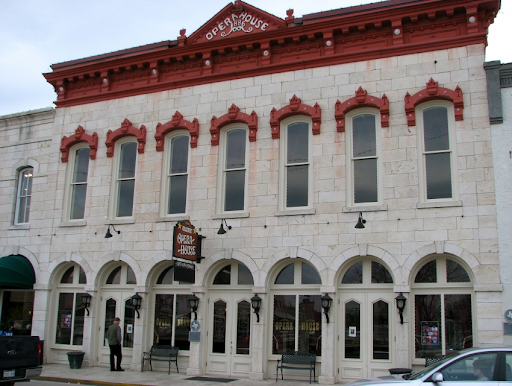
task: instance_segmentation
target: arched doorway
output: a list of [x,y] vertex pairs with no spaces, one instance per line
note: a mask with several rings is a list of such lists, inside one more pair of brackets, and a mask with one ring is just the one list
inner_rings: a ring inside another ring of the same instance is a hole
[[385,375],[389,374],[388,369],[393,367],[395,349],[394,337],[395,311],[394,304],[393,279],[388,269],[380,262],[375,259],[367,258],[366,259],[352,260],[343,272],[338,283],[338,287],[340,303],[339,310],[339,354],[340,362],[339,380],[356,379]]
[[209,287],[207,342],[207,373],[225,376],[248,377],[251,370],[251,360],[252,356],[251,345],[251,333],[252,319],[251,306],[252,288],[254,284],[252,275],[248,268],[241,263],[233,261],[231,262],[224,262],[217,266],[215,273]]

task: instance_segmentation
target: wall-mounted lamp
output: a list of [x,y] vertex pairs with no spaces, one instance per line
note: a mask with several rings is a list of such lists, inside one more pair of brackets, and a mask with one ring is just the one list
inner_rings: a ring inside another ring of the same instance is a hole
[[92,296],[90,294],[86,293],[82,294],[82,302],[87,312],[87,316],[89,316],[89,308]]
[[328,315],[330,307],[331,309],[332,301],[333,299],[326,293],[325,295],[321,297],[321,305],[324,311],[324,313],[326,317],[326,322],[329,323],[329,317]]
[[141,306],[142,297],[137,293],[131,297],[132,303],[137,313],[137,318],[140,318],[139,310]]
[[259,324],[259,312],[261,305],[262,300],[256,293],[251,299],[251,304],[257,317],[257,321]]
[[401,291],[400,294],[395,298],[396,302],[396,304],[400,317],[400,323],[403,324],[403,311],[407,300]]
[[359,215],[358,221],[354,228],[356,228],[360,229],[365,228],[364,224],[366,223],[366,219],[365,221],[362,216],[362,212],[360,212]]
[[230,226],[227,224],[225,219],[223,219],[222,218],[220,227],[217,233],[218,234],[225,234],[226,232],[226,231],[223,226],[223,224],[226,224],[226,228],[227,226],[228,230],[231,230],[232,228],[232,226]]
[[107,230],[107,231],[104,237],[107,238],[111,238],[112,236],[112,234],[110,232],[110,227],[112,227],[114,231],[118,233],[119,235],[121,232],[122,231],[117,231],[114,226],[115,225],[109,224]]
[[199,302],[199,298],[194,294],[193,294],[188,297],[189,305],[195,317],[194,320],[197,320],[197,311]]

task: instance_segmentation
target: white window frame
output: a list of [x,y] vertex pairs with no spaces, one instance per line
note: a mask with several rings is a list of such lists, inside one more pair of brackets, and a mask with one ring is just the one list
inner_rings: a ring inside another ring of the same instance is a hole
[[[280,148],[279,171],[279,193],[278,210],[275,214],[278,216],[283,215],[293,215],[314,214],[315,212],[313,205],[313,159],[312,120],[310,116],[298,114],[282,120],[280,124]],[[302,123],[300,122],[308,123],[308,159],[307,163],[308,167],[308,205],[300,207],[287,207],[286,205],[288,188],[287,187],[287,158],[288,126],[295,123]]]
[[[163,158],[162,173],[160,214],[160,220],[174,221],[187,220],[189,219],[188,211],[189,205],[188,201],[190,188],[190,163],[191,159],[190,150],[190,139],[191,141],[190,133],[186,130],[177,130],[170,133],[165,136],[165,142]],[[170,191],[169,190],[169,180],[172,175],[184,175],[187,174],[187,180],[186,203],[185,212],[182,213],[168,214],[169,198]],[[171,174],[170,167],[170,161],[172,154],[172,139],[182,136],[188,137],[188,142],[187,169],[186,173]]]
[[[63,221],[70,224],[77,225],[86,225],[85,220],[85,212],[87,208],[87,192],[86,194],[85,209],[84,214],[84,218],[80,219],[71,219],[71,215],[72,209],[71,210],[72,201],[73,185],[74,187],[73,178],[74,171],[75,166],[76,154],[79,150],[85,148],[89,148],[88,143],[82,142],[72,147],[69,151],[69,156],[66,174],[66,188],[64,198]],[[89,167],[88,172],[87,180],[84,184],[88,186],[89,180]],[[89,190],[87,186],[86,191]],[[90,157],[89,162],[90,164]]]
[[[433,100],[421,104],[416,107],[417,139],[418,153],[419,194],[420,203],[418,205],[419,208],[425,207],[446,206],[459,206],[463,204],[459,201],[458,174],[456,144],[456,127],[453,102],[441,100]],[[426,158],[424,139],[424,130],[423,111],[435,107],[443,107],[447,108],[448,120],[449,150],[444,152],[450,152],[450,158],[452,193],[452,198],[427,199],[426,167],[425,156]]]
[[132,136],[128,136],[120,139],[115,143],[114,161],[112,171],[112,181],[110,194],[111,196],[111,202],[109,214],[109,220],[118,220],[117,223],[134,222],[134,212],[136,197],[136,179],[137,175],[138,153],[137,147],[136,145],[135,157],[136,157],[134,179],[135,181],[133,194],[134,198],[132,208],[132,216],[127,216],[117,217],[116,211],[119,198],[118,195],[118,191],[119,179],[118,179],[120,164],[121,146],[126,143],[133,143],[138,144],[136,138]]
[[[346,115],[346,173],[346,206],[353,211],[384,210],[387,208],[383,206],[383,179],[382,156],[382,132],[380,114],[380,110],[373,108],[366,108],[362,107],[351,111]],[[378,200],[376,202],[360,203],[355,203],[354,190],[354,169],[353,164],[354,160],[353,155],[353,119],[360,115],[374,115],[375,119],[376,149],[376,153],[375,157],[370,157],[376,159],[377,167],[377,196]]]
[[[220,133],[218,153],[218,164],[217,185],[216,216],[213,218],[228,218],[249,217],[248,209],[248,189],[249,167],[249,130],[247,125],[238,123],[229,125],[221,129]],[[245,170],[244,201],[244,207],[242,210],[232,211],[225,211],[224,208],[225,197],[226,189],[225,191],[226,175],[227,169],[225,168],[227,148],[227,135],[229,132],[238,129],[245,130],[246,134],[245,168],[229,169],[230,170]]]
[[[34,168],[31,166],[26,166],[18,171],[17,182],[16,198],[16,202],[14,216],[14,225],[21,225],[29,223],[30,215],[30,209],[32,201],[32,196]],[[24,187],[22,183],[23,181],[24,173],[28,172],[30,171],[28,178],[31,178],[31,189],[30,194],[23,194]],[[24,197],[28,197],[28,205],[25,201],[24,213],[24,217],[27,217],[27,221],[20,221],[19,216],[19,211],[21,204],[20,202],[22,198],[26,198]]]

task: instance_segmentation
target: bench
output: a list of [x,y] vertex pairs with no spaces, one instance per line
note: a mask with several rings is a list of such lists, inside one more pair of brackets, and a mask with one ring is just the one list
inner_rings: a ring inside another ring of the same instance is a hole
[[316,354],[307,352],[296,351],[292,352],[287,352],[282,354],[281,359],[277,361],[276,372],[276,381],[277,383],[279,368],[281,371],[281,376],[283,381],[283,369],[309,370],[310,374],[310,385],[311,383],[311,376],[313,373],[313,381],[315,381],[315,372]]
[[159,361],[168,362],[169,365],[168,374],[170,374],[171,362],[175,363],[178,374],[179,372],[177,361],[179,348],[174,346],[166,345],[160,345],[156,346],[152,346],[149,352],[144,352],[142,357],[141,372],[145,371],[144,370],[144,363],[149,360],[150,367],[152,372],[152,361]]

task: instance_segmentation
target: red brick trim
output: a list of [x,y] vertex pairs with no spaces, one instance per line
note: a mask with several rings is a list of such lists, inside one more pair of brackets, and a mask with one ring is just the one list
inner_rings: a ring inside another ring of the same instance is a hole
[[463,95],[462,91],[458,86],[453,90],[441,87],[438,87],[438,82],[436,82],[431,78],[426,88],[416,93],[412,97],[408,92],[405,96],[405,108],[408,126],[413,126],[416,124],[415,111],[416,106],[427,101],[434,100],[446,100],[451,102],[454,104],[455,116],[455,120],[459,121],[463,120],[463,110],[464,106],[463,101]]
[[219,144],[219,137],[220,129],[225,126],[232,123],[246,123],[249,128],[249,141],[252,142],[256,141],[256,134],[258,127],[258,118],[256,112],[252,111],[250,115],[240,112],[240,110],[235,104],[231,104],[233,105],[228,109],[228,113],[218,118],[214,116],[212,117],[210,130],[211,136],[211,145],[215,146]]
[[107,147],[107,157],[113,157],[114,153],[114,145],[116,141],[124,137],[129,136],[136,136],[138,143],[138,153],[140,154],[144,153],[145,146],[146,140],[146,129],[143,124],[140,129],[135,128],[129,120],[125,119],[122,123],[121,127],[113,132],[110,129],[107,133],[107,139],[105,143]]
[[60,150],[62,154],[61,161],[64,163],[68,162],[70,148],[74,145],[81,142],[87,142],[91,151],[89,156],[91,160],[95,160],[98,146],[98,135],[94,132],[92,136],[85,133],[85,131],[82,126],[78,126],[75,132],[75,134],[69,137],[64,136],[62,137]]
[[184,129],[189,131],[191,138],[190,143],[190,147],[193,148],[197,147],[197,141],[199,133],[199,122],[196,117],[192,122],[183,119],[183,117],[177,110],[173,116],[172,120],[164,124],[158,123],[156,127],[155,140],[156,138],[156,151],[164,151],[164,137],[169,133],[176,130]]
[[355,94],[357,95],[341,103],[338,99],[335,105],[335,115],[337,130],[339,132],[345,132],[345,115],[349,112],[357,108],[364,107],[370,107],[379,109],[381,116],[381,127],[389,127],[389,101],[385,94],[380,98],[373,96],[368,96],[367,91],[359,87]]
[[307,115],[311,117],[313,124],[312,131],[314,135],[320,134],[321,118],[321,109],[317,102],[314,106],[307,105],[302,103],[300,98],[295,95],[290,100],[290,104],[277,111],[274,107],[271,112],[270,125],[271,126],[272,138],[280,138],[280,122],[285,118],[296,115]]

